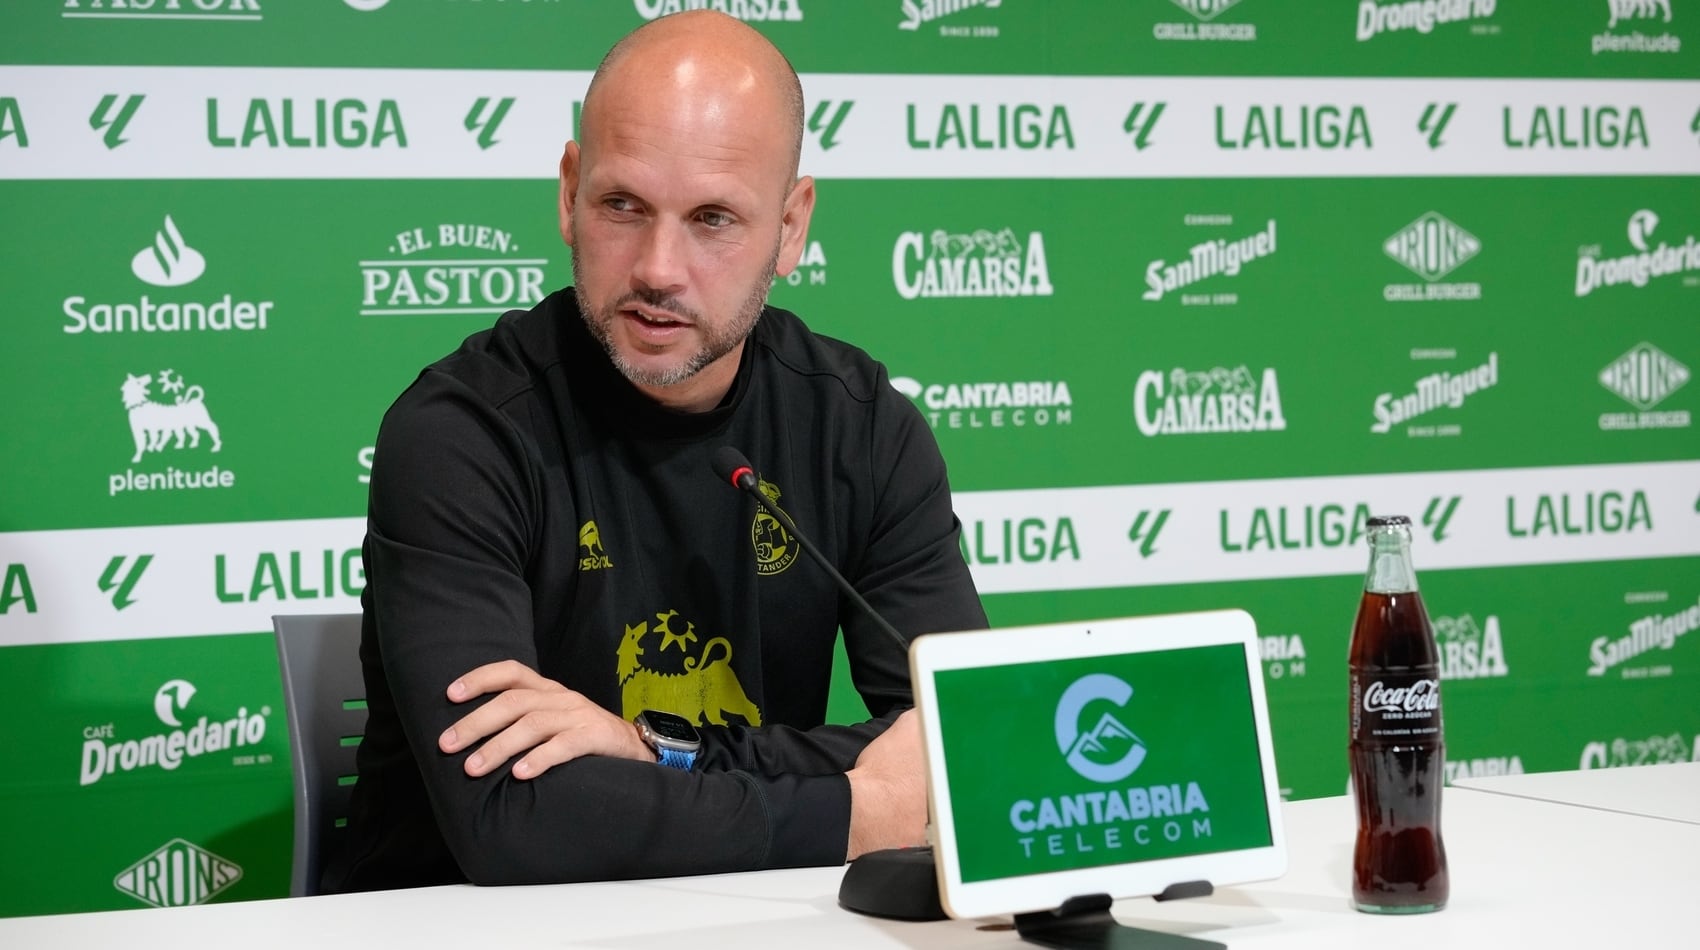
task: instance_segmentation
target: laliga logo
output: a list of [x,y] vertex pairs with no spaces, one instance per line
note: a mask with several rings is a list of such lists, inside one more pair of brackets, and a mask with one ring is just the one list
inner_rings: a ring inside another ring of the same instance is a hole
[[173,679],[161,685],[154,698],[154,709],[159,719],[168,726],[179,727],[181,723],[175,712],[185,709],[197,690],[191,683],[180,679]]
[[1659,218],[1652,210],[1642,209],[1635,212],[1630,216],[1627,226],[1627,234],[1630,244],[1639,251],[1645,252],[1649,250],[1647,238],[1651,236],[1658,224]]
[[162,231],[156,232],[153,246],[140,251],[133,257],[131,268],[136,277],[154,286],[169,287],[181,286],[192,282],[205,272],[206,262],[201,253],[187,245],[171,217],[166,215]]
[[[1085,778],[1102,783],[1118,782],[1138,769],[1146,755],[1145,744],[1109,712],[1104,713],[1092,729],[1084,733],[1079,732],[1079,716],[1089,703],[1105,699],[1124,708],[1134,692],[1132,687],[1117,677],[1107,674],[1088,674],[1069,686],[1059,701],[1055,716],[1055,730],[1058,746],[1071,768]],[[1127,742],[1129,747],[1118,761],[1102,764],[1088,757],[1088,753],[1104,754],[1109,752],[1111,745]]]

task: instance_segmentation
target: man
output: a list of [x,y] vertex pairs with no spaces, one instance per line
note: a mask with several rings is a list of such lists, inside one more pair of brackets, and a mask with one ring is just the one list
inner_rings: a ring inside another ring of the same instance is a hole
[[[384,418],[372,474],[362,655],[370,698],[347,850],[325,873],[327,891],[429,884],[557,882],[839,863],[869,850],[919,843],[925,826],[924,781],[903,650],[846,601],[778,523],[710,472],[709,455],[730,444],[752,459],[764,494],[792,516],[878,610],[906,635],[986,624],[961,555],[943,462],[922,418],[863,352],[811,333],[792,314],[763,307],[773,277],[797,266],[815,200],[812,179],[796,177],[802,127],[802,90],[785,58],[755,31],[726,16],[701,11],[667,17],[640,28],[610,51],[587,92],[579,142],[568,142],[560,166],[560,227],[573,252],[574,287],[503,319],[424,372]],[[823,726],[835,634],[842,625],[855,683],[876,719],[857,726]],[[699,733],[677,748],[637,728],[672,715]]]

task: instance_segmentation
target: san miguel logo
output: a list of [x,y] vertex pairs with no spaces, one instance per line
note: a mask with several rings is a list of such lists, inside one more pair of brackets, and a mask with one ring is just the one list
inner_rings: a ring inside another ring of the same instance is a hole
[[[153,697],[153,712],[164,729],[138,739],[118,739],[119,731],[112,722],[84,728],[79,785],[90,786],[118,773],[150,768],[175,771],[187,760],[259,745],[266,738],[269,706],[252,713],[244,706],[237,709],[232,717],[221,721],[202,715],[192,720],[185,713],[198,690],[191,682],[175,678],[161,685]],[[257,764],[259,755],[238,757],[239,764]]]
[[[1372,409],[1375,420],[1370,429],[1371,433],[1384,434],[1416,418],[1444,408],[1456,410],[1462,408],[1468,398],[1498,384],[1498,360],[1495,352],[1490,353],[1485,363],[1461,373],[1437,372],[1416,379],[1411,392],[1401,394],[1383,393],[1375,398]],[[1461,434],[1463,428],[1455,422],[1430,426],[1410,426],[1406,435],[1414,437],[1455,436]]]
[[1191,371],[1178,366],[1167,372],[1151,370],[1142,371],[1134,387],[1133,414],[1140,432],[1146,436],[1209,433],[1230,433],[1285,430],[1286,425],[1282,411],[1277,375],[1273,368],[1264,368],[1257,377],[1243,364],[1231,369],[1218,366],[1206,371]]
[[484,224],[443,223],[397,232],[386,248],[387,256],[360,261],[361,296],[359,313],[363,316],[492,315],[512,309],[529,308],[542,300],[547,259],[523,256],[513,232]]
[[712,9],[747,22],[799,21],[805,19],[801,0],[633,0],[637,14],[645,20],[653,20],[663,16],[685,10]]
[[[1237,276],[1246,265],[1274,254],[1277,250],[1277,222],[1270,218],[1263,229],[1255,233],[1230,239],[1218,238],[1195,244],[1188,251],[1185,259],[1172,262],[1163,258],[1151,259],[1145,270],[1146,289],[1141,296],[1146,302],[1159,302],[1166,296],[1212,278]],[[1182,293],[1181,305],[1237,304],[1237,294]]]
[[[1665,677],[1673,674],[1670,663],[1658,661],[1652,651],[1661,651],[1667,656],[1680,639],[1700,625],[1700,602],[1683,610],[1668,614],[1650,614],[1632,621],[1624,634],[1613,638],[1601,636],[1594,639],[1589,649],[1591,663],[1586,672],[1590,676],[1602,676],[1610,670],[1622,666],[1620,673],[1623,679]],[[1647,655],[1649,660],[1632,666],[1623,665]]]
[[1481,298],[1481,284],[1473,282],[1441,282],[1443,278],[1481,252],[1481,241],[1463,228],[1436,212],[1429,211],[1382,242],[1387,256],[1424,280],[1424,284],[1389,284],[1384,287],[1384,299],[1391,301],[1473,300]]
[[655,613],[654,620],[625,625],[617,656],[617,676],[621,692],[623,718],[630,720],[648,708],[676,714],[698,725],[726,725],[733,716],[754,727],[762,724],[761,710],[749,698],[732,667],[732,646],[725,637],[712,637],[698,647],[699,636],[693,623],[671,609]]
[[[1693,234],[1688,234],[1682,244],[1673,246],[1664,241],[1652,244],[1652,236],[1660,222],[1659,216],[1651,210],[1639,209],[1630,216],[1626,229],[1628,241],[1635,253],[1610,258],[1602,257],[1600,245],[1585,247],[1578,258],[1575,288],[1575,297],[1586,297],[1599,288],[1629,284],[1638,288],[1645,287],[1652,279],[1700,270],[1700,245]],[[1693,282],[1691,278],[1685,278],[1685,284]]]
[[1382,33],[1405,31],[1429,34],[1439,25],[1492,18],[1496,9],[1496,0],[1395,0],[1361,0],[1358,6],[1356,26],[1356,39],[1361,42],[1369,40]]
[[[898,23],[899,30],[918,31],[922,25],[976,8],[997,9],[1004,0],[900,0],[900,8],[903,19]],[[950,37],[995,37],[999,34],[996,26],[969,27],[946,25],[939,25],[939,35]]]
[[[795,561],[801,545],[789,533],[777,518],[765,509],[758,507],[752,523],[751,538],[756,560],[756,569],[759,575],[770,576],[783,572]],[[781,492],[777,486],[762,478],[758,484],[758,489],[770,505],[777,508]]]
[[1043,235],[1037,231],[1030,232],[1024,245],[1013,229],[1007,227],[995,232],[985,228],[955,233],[939,228],[927,234],[917,231],[900,233],[893,250],[892,273],[896,289],[903,299],[1051,296],[1054,292],[1048,271]]
[[238,865],[182,838],[174,838],[116,876],[112,883],[121,892],[154,907],[190,906],[204,903],[237,883],[243,877],[243,869]]
[[[139,298],[114,301],[92,301],[85,295],[67,296],[62,304],[64,334],[133,334],[256,331],[267,329],[274,302],[242,300],[227,292],[208,300],[208,294],[164,294],[158,301],[149,293],[142,293]],[[155,288],[176,289],[192,285],[207,272],[208,262],[203,253],[189,244],[171,215],[167,214],[150,244],[133,254],[129,268],[136,279]]]

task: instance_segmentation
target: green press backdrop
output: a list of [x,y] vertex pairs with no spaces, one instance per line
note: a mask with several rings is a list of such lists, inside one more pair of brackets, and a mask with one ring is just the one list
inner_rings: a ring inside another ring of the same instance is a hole
[[[803,169],[819,178],[819,205],[804,262],[772,299],[873,352],[930,421],[950,464],[965,549],[996,625],[1242,605],[1259,624],[1282,786],[1296,798],[1345,788],[1345,649],[1360,584],[1366,513],[1408,513],[1416,523],[1415,557],[1443,650],[1449,775],[1640,765],[1700,757],[1700,387],[1689,383],[1700,352],[1700,10],[1694,0],[715,0],[770,35],[801,71],[808,103]],[[699,0],[6,0],[0,7],[1,378],[11,387],[0,439],[0,725],[10,766],[0,778],[0,915],[275,897],[287,891],[291,815],[286,726],[268,617],[277,612],[356,611],[367,472],[378,418],[419,369],[498,316],[570,281],[554,216],[556,163],[599,55],[631,27]],[[860,715],[853,692],[839,689],[833,715]]]

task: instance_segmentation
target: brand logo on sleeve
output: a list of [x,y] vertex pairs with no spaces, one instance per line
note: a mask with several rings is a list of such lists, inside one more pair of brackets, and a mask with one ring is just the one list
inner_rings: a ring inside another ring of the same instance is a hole
[[1390,284],[1384,287],[1384,298],[1393,301],[1472,300],[1481,298],[1481,285],[1477,283],[1440,282],[1442,278],[1480,253],[1482,246],[1479,239],[1437,212],[1430,211],[1407,225],[1384,242],[1383,249],[1387,256],[1428,282],[1424,284]]
[[995,232],[986,228],[957,233],[935,228],[930,234],[914,231],[901,233],[894,246],[892,260],[894,285],[902,299],[1051,296],[1054,290],[1049,276],[1043,235],[1036,230],[1029,233],[1025,246],[1012,228],[1005,227]]
[[190,906],[204,903],[237,883],[243,877],[243,869],[236,864],[182,838],[175,838],[115,877],[113,883],[119,891],[154,907]]

